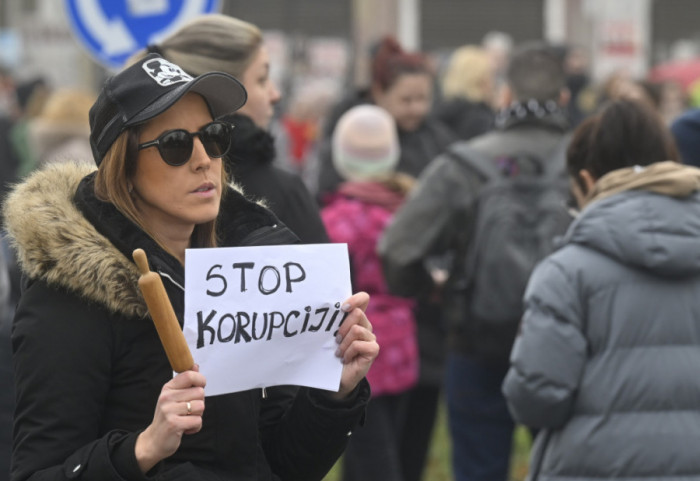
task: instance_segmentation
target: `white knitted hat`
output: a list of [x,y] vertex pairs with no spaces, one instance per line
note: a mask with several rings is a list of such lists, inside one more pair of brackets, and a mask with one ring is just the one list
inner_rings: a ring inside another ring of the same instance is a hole
[[395,121],[384,109],[373,105],[360,105],[349,110],[339,119],[333,134],[333,149],[332,156],[334,165],[339,174],[347,180],[356,181],[383,180],[393,173],[399,159],[400,152]]

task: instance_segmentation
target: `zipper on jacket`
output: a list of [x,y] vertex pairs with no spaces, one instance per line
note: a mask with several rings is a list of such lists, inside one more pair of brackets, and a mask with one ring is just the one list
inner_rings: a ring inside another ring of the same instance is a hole
[[261,394],[263,399],[266,399],[267,397],[267,391],[265,387],[263,387],[262,390]]
[[549,442],[551,436],[552,430],[547,428],[542,434],[543,440],[541,444],[541,448],[537,454],[537,458],[532,462],[532,468],[530,474],[530,481],[537,481],[539,477],[545,455],[545,451]]
[[177,282],[168,274],[160,270],[157,270],[158,274],[162,277],[166,278],[173,284],[177,287],[184,292],[185,290],[184,286],[181,285]]

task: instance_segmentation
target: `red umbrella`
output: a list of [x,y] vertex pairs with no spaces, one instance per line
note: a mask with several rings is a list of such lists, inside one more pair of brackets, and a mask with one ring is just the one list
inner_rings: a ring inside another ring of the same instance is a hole
[[660,64],[651,69],[649,75],[649,79],[654,82],[675,81],[679,83],[686,91],[692,83],[700,78],[700,59],[690,59],[692,60],[673,61]]

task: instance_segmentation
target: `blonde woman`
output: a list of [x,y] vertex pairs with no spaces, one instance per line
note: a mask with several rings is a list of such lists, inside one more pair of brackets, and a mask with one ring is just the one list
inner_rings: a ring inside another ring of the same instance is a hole
[[[213,14],[198,17],[156,45],[151,45],[150,50],[179,65],[190,74],[197,75],[213,70],[223,71],[239,79],[248,93],[248,99],[245,105],[234,114],[224,117],[236,126],[232,134],[232,147],[224,158],[225,167],[235,183],[240,186],[249,198],[263,200],[278,218],[298,236],[303,243],[321,243],[329,241],[319,214],[318,206],[300,177],[277,166],[274,140],[270,133],[270,125],[274,115],[275,105],[281,100],[281,94],[270,75],[270,58],[260,30],[253,24],[225,15]],[[142,52],[134,58],[142,58],[148,52]]]
[[466,140],[489,131],[493,126],[495,113],[493,108],[496,100],[494,69],[493,63],[486,51],[480,47],[468,45],[456,49],[450,57],[441,81],[442,100],[435,110],[436,117],[452,130],[455,136],[461,140]]

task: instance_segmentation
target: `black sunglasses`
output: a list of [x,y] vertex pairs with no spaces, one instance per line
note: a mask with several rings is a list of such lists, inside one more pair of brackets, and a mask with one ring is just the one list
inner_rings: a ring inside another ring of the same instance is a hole
[[189,132],[183,129],[170,130],[162,133],[157,139],[137,145],[139,150],[154,146],[157,146],[160,155],[165,162],[172,166],[183,166],[191,157],[194,145],[193,137],[198,135],[208,156],[215,158],[220,158],[228,152],[231,144],[231,133],[234,126],[228,123],[219,121],[214,121],[205,125],[198,132]]

